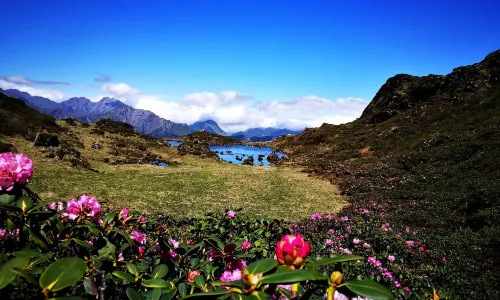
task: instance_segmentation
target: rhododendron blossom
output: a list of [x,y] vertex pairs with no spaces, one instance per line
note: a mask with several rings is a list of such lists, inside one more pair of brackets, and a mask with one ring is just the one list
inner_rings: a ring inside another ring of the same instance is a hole
[[140,244],[145,244],[146,240],[146,234],[138,232],[139,231],[133,230],[130,233],[130,238]]
[[119,215],[122,220],[126,220],[130,217],[130,213],[128,209],[127,208],[123,208],[120,212]]
[[63,202],[53,202],[49,204],[49,208],[52,210],[56,210],[58,212],[63,210],[64,209],[64,205]]
[[390,254],[387,258],[388,261],[392,263],[395,261],[395,257],[391,255]]
[[80,217],[86,219],[94,220],[98,220],[100,216],[101,212],[101,206],[99,202],[93,197],[84,194],[79,197],[78,200],[71,200],[67,202],[66,213],[62,214],[63,217],[72,220],[74,220]]
[[246,241],[243,242],[241,246],[241,249],[244,251],[249,251],[252,247],[251,243],[250,242],[246,240]]
[[301,234],[295,235],[287,235],[281,239],[277,244],[276,251],[277,261],[281,264],[292,266],[292,268],[299,268],[303,265],[305,260],[309,254],[311,250],[309,243],[305,242]]
[[33,165],[32,160],[23,154],[15,154],[8,152],[4,153],[0,153],[0,191],[4,190],[9,191],[13,188],[15,183],[23,185],[27,184],[31,178],[33,173]]
[[231,210],[230,210],[226,213],[226,217],[230,219],[235,217],[236,214],[237,213]]

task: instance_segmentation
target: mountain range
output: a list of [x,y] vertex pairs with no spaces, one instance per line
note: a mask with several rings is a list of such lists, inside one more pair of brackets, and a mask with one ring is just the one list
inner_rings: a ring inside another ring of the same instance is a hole
[[[206,120],[197,122],[191,125],[173,122],[162,118],[148,110],[136,109],[114,98],[105,97],[97,102],[93,102],[84,97],[74,97],[62,102],[56,102],[44,97],[30,95],[29,93],[14,89],[0,90],[0,92],[8,96],[22,100],[29,106],[58,119],[71,118],[84,122],[94,122],[100,119],[105,118],[130,124],[139,132],[157,137],[180,137],[198,131],[205,131],[221,135],[230,135],[220,128],[220,127],[214,120]],[[271,140],[281,135],[298,132],[285,129],[273,128],[252,128],[247,130],[236,133],[231,135],[238,139],[248,141],[266,141]]]

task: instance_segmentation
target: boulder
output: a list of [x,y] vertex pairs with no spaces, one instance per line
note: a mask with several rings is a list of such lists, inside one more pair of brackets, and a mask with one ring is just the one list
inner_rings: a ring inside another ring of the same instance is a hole
[[253,156],[249,156],[241,163],[244,165],[254,165],[254,158]]
[[280,159],[277,154],[276,151],[273,151],[272,153],[267,156],[267,161],[273,164],[278,164],[280,161]]

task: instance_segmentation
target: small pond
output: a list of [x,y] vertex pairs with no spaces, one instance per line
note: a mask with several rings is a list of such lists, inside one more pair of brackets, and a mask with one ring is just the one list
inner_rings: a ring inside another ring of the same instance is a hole
[[171,147],[175,147],[180,145],[184,142],[176,141],[167,141],[167,142]]
[[[267,156],[272,153],[276,149],[267,147],[259,147],[240,145],[234,145],[232,146],[209,146],[209,150],[216,152],[220,159],[235,164],[241,164],[247,157],[252,156],[254,157],[254,165],[260,165],[261,163],[258,159],[259,154],[264,155],[262,162],[263,166],[268,166],[272,165],[267,161]],[[276,152],[279,158],[286,156],[283,152]],[[237,157],[242,160],[236,160]]]

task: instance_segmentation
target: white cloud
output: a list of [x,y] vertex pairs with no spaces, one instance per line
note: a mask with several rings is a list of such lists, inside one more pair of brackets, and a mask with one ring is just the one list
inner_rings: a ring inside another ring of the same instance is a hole
[[302,129],[306,127],[317,127],[324,123],[339,124],[351,121],[359,117],[368,103],[360,98],[340,98],[335,100],[313,96],[307,96],[287,101],[280,101],[276,100],[257,104],[247,101],[253,98],[233,91],[223,91],[218,93],[206,92],[192,93],[187,95],[179,102],[162,101],[159,96],[149,98],[141,97],[138,102],[136,108],[150,110],[162,117],[171,121],[191,124],[200,120],[214,119],[225,131],[233,132],[247,129],[253,127],[277,127],[293,129]]
[[[16,89],[30,94],[33,96],[39,96],[44,97],[50,99],[54,101],[60,102],[65,99],[65,95],[61,92],[57,90],[41,89],[31,87],[27,83],[23,82],[23,77],[12,76],[8,79],[12,80],[7,80],[4,78],[0,79],[0,88],[5,89]],[[25,81],[28,82],[30,81]]]

